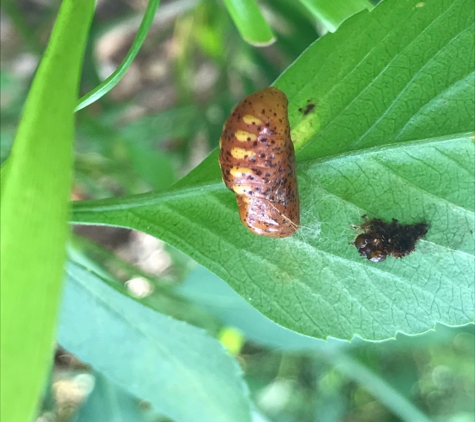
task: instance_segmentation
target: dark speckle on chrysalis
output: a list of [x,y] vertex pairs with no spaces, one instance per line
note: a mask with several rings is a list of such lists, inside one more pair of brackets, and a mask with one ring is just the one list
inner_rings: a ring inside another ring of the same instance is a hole
[[258,235],[281,238],[290,236],[298,229],[300,222],[300,213],[294,148],[290,135],[290,128],[288,118],[288,100],[284,93],[277,89],[271,87],[255,93],[243,99],[233,110],[224,125],[220,141],[220,153],[219,160],[223,180],[227,187],[235,193],[241,220],[250,231]]

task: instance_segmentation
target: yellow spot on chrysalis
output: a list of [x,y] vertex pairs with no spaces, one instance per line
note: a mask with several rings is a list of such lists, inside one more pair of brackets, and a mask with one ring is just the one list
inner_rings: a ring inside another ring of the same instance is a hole
[[243,142],[250,141],[254,141],[257,139],[256,135],[253,134],[246,131],[241,130],[237,130],[235,133],[235,136],[238,141]]
[[253,151],[244,149],[245,148],[233,147],[231,150],[231,154],[234,158],[238,159],[242,159],[248,157],[253,157],[257,154]]
[[233,166],[230,171],[230,174],[235,177],[239,177],[243,175],[241,174],[246,174],[251,175],[253,174],[252,170],[250,168],[237,166]]
[[262,121],[256,117],[252,115],[244,115],[243,119],[244,123],[249,124],[253,124],[253,123],[257,125],[261,125],[262,123]]
[[245,195],[251,190],[251,186],[249,185],[233,185],[233,186],[232,190],[238,195]]
[[220,138],[219,141],[219,147],[222,148],[222,138]]

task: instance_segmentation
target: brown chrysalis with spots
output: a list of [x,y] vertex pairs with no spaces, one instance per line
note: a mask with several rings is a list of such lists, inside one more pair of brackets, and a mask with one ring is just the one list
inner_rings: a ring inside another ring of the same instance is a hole
[[284,93],[277,89],[271,87],[255,93],[243,99],[234,109],[225,123],[220,141],[220,152],[219,161],[225,185],[236,194],[240,218],[249,230],[258,235],[281,238],[290,236],[298,229],[300,222],[300,211],[294,147],[290,135],[290,128],[288,118],[288,100]]
[[418,240],[425,236],[428,230],[428,224],[425,222],[405,225],[400,223],[395,218],[389,224],[380,219],[369,220],[366,215],[363,215],[364,223],[356,228],[364,231],[358,235],[353,243],[356,247],[362,256],[373,262],[381,262],[385,260],[388,255],[392,255],[396,258],[401,258],[408,255],[415,250],[415,246]]

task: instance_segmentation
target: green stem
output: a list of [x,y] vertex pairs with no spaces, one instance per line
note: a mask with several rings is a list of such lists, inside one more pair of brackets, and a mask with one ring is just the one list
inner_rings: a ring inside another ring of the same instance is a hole
[[95,102],[107,93],[119,82],[130,66],[138,53],[145,39],[152,24],[157,9],[160,3],[160,0],[150,0],[135,39],[129,51],[123,61],[111,75],[99,85],[83,97],[79,99],[78,103],[75,109],[76,112]]

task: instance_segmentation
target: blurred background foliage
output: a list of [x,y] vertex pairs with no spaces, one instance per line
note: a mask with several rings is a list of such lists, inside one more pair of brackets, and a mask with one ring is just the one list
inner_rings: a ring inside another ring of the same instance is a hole
[[[270,85],[310,44],[344,18],[341,14],[331,19],[318,11],[318,1],[273,0],[259,2],[259,6],[276,39],[272,45],[258,48],[244,41],[224,3],[218,0],[163,0],[143,47],[122,80],[108,95],[77,113],[74,200],[105,198],[166,189],[195,166],[217,146],[223,122],[231,109],[243,96]],[[451,328],[439,326],[433,331],[417,337],[398,335],[397,339],[381,343],[366,343],[357,339],[343,346],[354,364],[343,368],[317,350],[285,350],[260,342],[244,329],[234,331],[233,316],[225,318],[187,295],[192,312],[187,310],[184,315],[162,298],[173,297],[173,286],[181,283],[196,271],[196,265],[187,257],[150,236],[118,228],[77,227],[71,249],[71,259],[77,262],[87,262],[128,288],[129,292],[157,310],[197,324],[221,340],[242,366],[255,408],[254,421],[326,421],[401,421],[373,390],[380,382],[397,392],[433,420],[451,422],[469,422],[474,420],[475,336],[474,326]],[[24,101],[37,64],[46,43],[59,6],[59,0],[8,0],[2,3],[1,26],[1,162],[7,158]],[[85,94],[96,86],[118,66],[131,46],[147,3],[139,0],[99,0],[85,57],[81,93]],[[95,420],[85,416],[92,399],[87,398],[95,382],[96,399],[104,406],[110,396],[100,391],[111,391],[110,382],[59,347],[40,413],[40,421]],[[115,388],[116,400],[133,403],[136,407],[127,420],[167,420],[153,413],[148,405]],[[360,1],[350,5],[351,13],[370,7],[372,3]],[[254,324],[250,313],[248,325]]]

